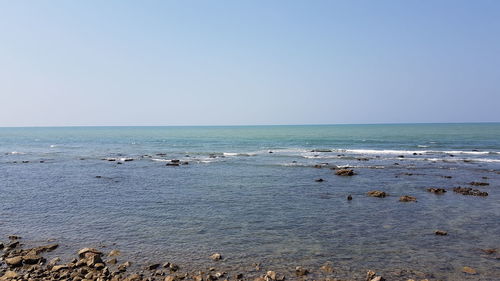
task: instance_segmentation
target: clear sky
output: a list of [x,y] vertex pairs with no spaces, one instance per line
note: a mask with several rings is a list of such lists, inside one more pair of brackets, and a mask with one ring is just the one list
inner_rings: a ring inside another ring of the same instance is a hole
[[0,0],[0,126],[129,125],[233,125],[256,124],[303,124],[500,121],[500,1],[461,0],[327,1],[232,1],[25,1]]

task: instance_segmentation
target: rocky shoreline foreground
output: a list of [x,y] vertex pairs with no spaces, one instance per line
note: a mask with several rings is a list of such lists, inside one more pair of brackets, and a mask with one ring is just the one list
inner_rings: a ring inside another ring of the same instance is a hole
[[[207,262],[215,263],[221,267],[210,267],[200,270],[186,270],[182,266],[170,262],[145,264],[132,266],[133,262],[129,261],[118,261],[121,252],[116,249],[106,252],[93,248],[84,248],[78,251],[73,259],[68,262],[62,262],[60,258],[54,257],[48,260],[44,256],[56,250],[60,245],[53,243],[30,248],[24,248],[20,236],[10,235],[7,243],[0,242],[1,257],[0,262],[0,281],[62,280],[75,281],[117,281],[121,280],[128,281],[178,281],[182,280],[205,281],[247,280],[260,281],[309,280],[341,281],[346,280],[380,281],[387,280],[424,281],[436,280],[433,275],[420,272],[400,272],[398,276],[388,276],[384,277],[369,269],[366,273],[357,273],[351,278],[339,278],[335,276],[336,270],[330,262],[316,269],[298,266],[285,273],[261,268],[261,264],[254,264],[255,270],[253,275],[243,271],[235,272],[229,272],[223,271],[224,258],[219,252],[207,256]],[[462,269],[462,274],[471,276],[477,274],[475,269],[467,266]],[[482,250],[489,255],[497,255],[497,249]]]

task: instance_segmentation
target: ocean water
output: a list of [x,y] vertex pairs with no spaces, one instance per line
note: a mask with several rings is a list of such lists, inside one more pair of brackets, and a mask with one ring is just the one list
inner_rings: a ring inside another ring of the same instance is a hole
[[[134,260],[135,264],[170,261],[179,263],[183,269],[207,268],[214,265],[207,257],[214,252],[221,252],[226,260],[216,266],[247,272],[245,276],[256,276],[270,269],[290,275],[296,265],[307,267],[313,271],[311,278],[325,277],[317,268],[328,262],[334,266],[336,277],[362,279],[369,268],[395,280],[419,279],[442,280],[500,280],[500,260],[498,254],[486,255],[480,249],[500,248],[500,123],[482,124],[425,124],[379,125],[197,127],[78,127],[56,128],[0,128],[0,242],[10,234],[18,234],[28,243],[40,243],[53,238],[62,246],[53,254],[69,259],[80,247],[91,246],[122,250],[119,260]],[[470,187],[471,181],[488,182],[489,186],[473,187],[489,193],[487,197],[466,196],[452,192],[454,186]],[[351,177],[336,176],[333,167],[351,167],[358,174]],[[387,198],[366,197],[366,192],[377,189],[388,192]],[[437,195],[427,192],[426,187],[448,188],[448,193]],[[398,201],[401,195],[417,196],[417,202],[403,203]],[[466,275],[460,271],[465,266],[476,268],[478,275]],[[447,230],[448,236],[435,236],[436,229]],[[180,166],[166,166],[173,158],[180,161]],[[261,271],[255,271],[253,263],[261,263]],[[345,200],[350,193],[352,201]]]

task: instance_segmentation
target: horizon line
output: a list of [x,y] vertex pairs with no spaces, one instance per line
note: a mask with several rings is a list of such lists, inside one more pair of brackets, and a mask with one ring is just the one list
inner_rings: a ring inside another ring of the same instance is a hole
[[261,127],[284,126],[332,126],[355,125],[425,125],[454,124],[491,124],[500,123],[500,121],[482,121],[480,122],[402,122],[386,123],[382,122],[374,123],[319,123],[311,124],[313,123],[305,124],[254,124],[232,125],[163,125],[53,125],[45,126],[47,125],[35,126],[0,126],[0,128],[91,128],[120,127]]

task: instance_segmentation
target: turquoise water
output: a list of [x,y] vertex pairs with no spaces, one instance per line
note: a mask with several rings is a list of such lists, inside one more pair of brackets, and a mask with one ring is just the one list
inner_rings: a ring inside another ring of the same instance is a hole
[[[500,248],[500,123],[483,124],[441,124],[203,127],[83,127],[61,128],[0,128],[0,235],[17,234],[32,242],[55,238],[63,246],[54,254],[70,257],[79,247],[93,245],[120,249],[126,258],[147,262],[171,260],[197,269],[210,263],[206,257],[216,250],[228,258],[223,264],[229,269],[247,270],[256,262],[262,263],[262,268],[286,272],[299,265],[317,269],[326,262],[332,262],[338,277],[361,276],[370,268],[399,280],[408,279],[399,271],[407,270],[410,277],[420,276],[445,280],[495,280],[500,273],[499,259],[480,252],[481,248]],[[489,193],[487,197],[464,196],[450,191],[440,196],[425,191],[430,186],[450,189],[459,186],[468,187],[471,181],[489,182],[489,186],[473,187]],[[337,177],[331,167],[352,167],[358,174],[352,177]],[[373,188],[387,192],[391,196],[384,198],[369,198],[364,194]],[[473,266],[480,274],[469,277],[460,272],[463,266]],[[417,203],[398,203],[400,195],[417,196]],[[173,158],[190,164],[175,166],[166,166]],[[437,237],[433,232],[437,229],[448,230],[449,236]],[[353,201],[345,200],[350,193]],[[325,182],[314,182],[321,177]]]

